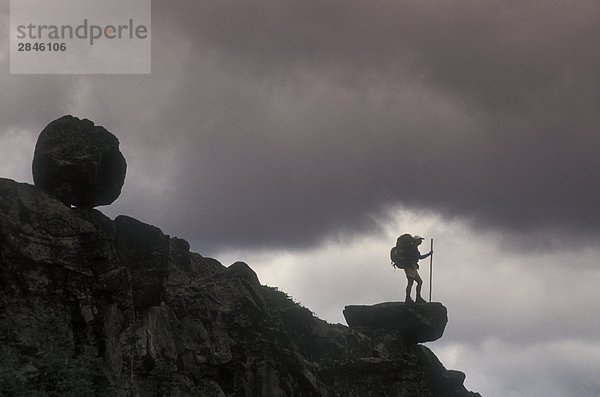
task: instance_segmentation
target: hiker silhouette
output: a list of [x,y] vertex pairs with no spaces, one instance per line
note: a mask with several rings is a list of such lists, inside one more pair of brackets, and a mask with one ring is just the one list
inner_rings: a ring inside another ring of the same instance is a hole
[[[405,303],[423,303],[427,302],[421,297],[421,291],[423,282],[418,271],[419,268],[418,261],[426,258],[433,254],[433,250],[426,254],[422,255],[418,249],[418,247],[424,239],[420,236],[416,235],[411,237],[413,239],[408,239],[408,243],[403,247],[404,251],[404,266],[400,267],[404,270],[407,280],[406,294]],[[413,285],[416,281],[416,297],[414,301],[411,297],[411,293]]]

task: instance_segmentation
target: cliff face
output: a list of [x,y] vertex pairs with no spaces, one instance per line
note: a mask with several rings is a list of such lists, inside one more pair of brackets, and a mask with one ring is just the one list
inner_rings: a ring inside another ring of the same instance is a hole
[[262,286],[252,269],[240,261],[226,268],[215,260],[190,252],[186,241],[164,235],[160,229],[125,216],[110,220],[97,210],[69,208],[33,186],[0,178],[0,371],[0,396],[39,395],[194,396],[477,396],[463,388],[464,373],[446,370],[429,349],[407,338],[398,330],[364,326],[350,328],[326,323],[276,289]]

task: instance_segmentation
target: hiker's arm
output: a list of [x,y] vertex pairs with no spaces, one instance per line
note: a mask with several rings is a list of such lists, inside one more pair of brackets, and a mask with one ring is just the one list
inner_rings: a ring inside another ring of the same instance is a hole
[[430,251],[429,253],[422,255],[420,255],[420,259],[424,259],[428,257],[433,254],[433,251]]

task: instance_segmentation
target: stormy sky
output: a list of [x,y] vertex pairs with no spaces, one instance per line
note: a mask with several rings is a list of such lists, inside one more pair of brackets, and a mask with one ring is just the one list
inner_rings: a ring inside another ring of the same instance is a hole
[[[342,323],[342,306],[403,299],[404,276],[389,267],[388,250],[400,233],[409,232],[436,239],[433,298],[448,306],[450,322],[443,339],[429,345],[448,368],[465,371],[469,388],[488,396],[600,396],[599,281],[600,225],[598,169],[600,165],[600,3],[592,1],[310,1],[234,1],[177,0],[152,2],[152,75],[9,75],[8,35],[0,35],[0,176],[31,182],[30,164],[37,135],[49,122],[65,114],[89,118],[118,135],[129,169],[121,198],[102,211],[111,217],[123,213],[160,227],[167,233],[187,239],[195,251],[228,263],[240,259],[252,265],[262,282],[282,288],[325,320]],[[8,0],[1,1],[0,23],[7,32]],[[428,278],[425,262],[421,273]]]

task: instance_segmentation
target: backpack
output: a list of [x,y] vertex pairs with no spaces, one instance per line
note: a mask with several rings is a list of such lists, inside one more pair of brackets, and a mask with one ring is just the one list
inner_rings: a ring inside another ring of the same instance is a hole
[[408,234],[403,234],[398,238],[395,246],[391,248],[390,254],[390,258],[392,262],[392,266],[402,269],[406,268],[410,266],[414,260],[412,253],[412,247],[414,247],[414,239],[412,235]]

